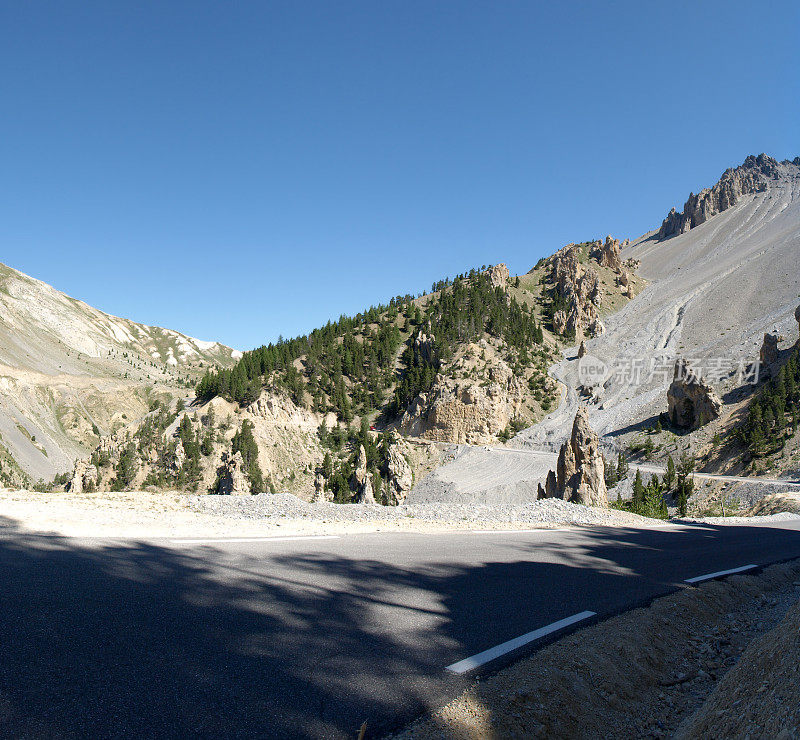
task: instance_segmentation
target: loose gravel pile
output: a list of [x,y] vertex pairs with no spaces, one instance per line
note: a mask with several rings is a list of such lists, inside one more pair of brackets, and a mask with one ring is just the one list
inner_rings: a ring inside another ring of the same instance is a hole
[[640,526],[650,524],[663,524],[662,520],[653,520],[627,512],[583,506],[556,499],[541,500],[519,505],[502,505],[435,503],[404,505],[393,507],[359,504],[309,503],[301,500],[290,494],[262,494],[253,496],[231,496],[197,495],[189,496],[189,507],[191,511],[234,519],[259,520],[311,520],[322,523],[359,523],[413,521],[460,525],[481,524],[485,525],[506,524],[551,526],[576,525]]
[[[746,648],[739,661],[719,683],[701,709],[678,730],[677,737],[683,740],[717,737],[781,738],[785,740],[800,737],[800,601],[792,607],[778,626],[757,638]],[[794,585],[800,588],[800,580]]]

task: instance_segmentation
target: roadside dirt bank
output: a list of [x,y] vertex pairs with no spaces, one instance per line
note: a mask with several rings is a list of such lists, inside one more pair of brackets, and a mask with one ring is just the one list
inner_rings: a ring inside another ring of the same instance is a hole
[[800,719],[800,561],[771,566],[756,575],[735,576],[690,587],[654,601],[648,608],[636,609],[574,633],[506,669],[477,682],[460,697],[415,722],[395,738],[422,740],[432,738],[620,738],[667,737],[698,738],[747,737],[796,738]]

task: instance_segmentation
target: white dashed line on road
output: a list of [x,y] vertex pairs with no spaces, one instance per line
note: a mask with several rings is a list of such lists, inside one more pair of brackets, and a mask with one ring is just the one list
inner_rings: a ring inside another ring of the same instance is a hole
[[716,572],[687,579],[683,582],[692,584],[701,582],[723,576],[742,572],[756,568],[758,566],[754,564],[750,564],[736,568]]
[[470,657],[459,661],[446,667],[447,671],[458,674],[462,674],[486,664],[508,653],[543,637],[596,615],[593,611],[584,611],[553,623],[508,641]]

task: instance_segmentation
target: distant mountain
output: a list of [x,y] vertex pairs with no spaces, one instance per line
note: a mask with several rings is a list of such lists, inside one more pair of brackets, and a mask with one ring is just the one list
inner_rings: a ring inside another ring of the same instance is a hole
[[216,342],[204,342],[170,330],[148,326],[104,313],[14,269],[0,264],[0,483],[16,485],[71,470],[74,462],[96,446],[100,437],[144,415],[155,398],[183,397],[209,366],[226,367],[235,363],[241,354]]

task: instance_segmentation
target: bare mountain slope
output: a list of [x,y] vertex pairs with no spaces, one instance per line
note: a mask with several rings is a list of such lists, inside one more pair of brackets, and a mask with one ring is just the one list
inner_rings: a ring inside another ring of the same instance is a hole
[[[586,342],[588,353],[602,361],[609,369],[596,401],[589,401],[590,423],[608,445],[617,444],[645,424],[653,423],[660,413],[667,410],[666,394],[676,357],[694,358],[703,366],[720,359],[726,377],[717,386],[723,396],[738,384],[731,374],[731,362],[757,360],[764,333],[776,329],[784,338],[782,349],[798,340],[794,311],[800,301],[800,162],[771,161],[773,173],[758,192],[742,193],[724,210],[676,235],[659,239],[655,231],[643,236],[621,251],[623,258],[642,261],[637,272],[649,282],[646,288],[620,310],[604,319],[606,332]],[[558,408],[539,423],[517,435],[509,446],[525,449],[556,450],[567,435],[579,404],[588,402],[580,394],[577,347],[569,347],[550,373],[565,386],[564,397]],[[508,452],[502,458],[486,455],[484,465],[497,467],[498,474],[509,465]],[[448,498],[478,495],[473,486],[463,492],[448,487]],[[532,493],[538,480],[533,479],[527,485],[515,479],[518,491]],[[448,465],[449,479],[458,480],[458,460]],[[650,373],[650,362],[660,358],[656,373]],[[642,369],[638,382],[630,382],[638,373]],[[494,480],[489,471],[482,476]]]
[[[97,444],[98,434],[110,432],[145,413],[153,395],[177,395],[209,365],[230,365],[240,354],[218,343],[197,340],[173,331],[143,325],[103,313],[7,266],[0,265],[0,443],[32,479],[47,478],[70,469],[75,459],[84,456]],[[7,465],[0,470],[0,481],[17,482]]]
[[[624,251],[624,257],[642,260],[639,273],[650,282],[640,296],[606,320],[606,333],[587,343],[587,350],[613,370],[601,393],[600,403],[590,406],[590,422],[600,434],[614,434],[666,411],[666,391],[672,379],[671,369],[678,354],[705,364],[715,359],[752,361],[757,359],[764,333],[775,328],[793,344],[798,330],[793,315],[800,293],[800,165],[781,162],[778,177],[766,191],[742,196],[737,204],[683,234],[659,241],[652,233],[639,238]],[[550,371],[567,386],[566,402],[541,423],[520,434],[516,444],[551,446],[565,436],[565,424],[574,416],[578,401],[578,368],[574,349],[565,351],[565,359]],[[621,374],[634,372],[632,362],[642,360],[647,368],[637,385]],[[667,372],[650,374],[649,362],[661,356]]]

